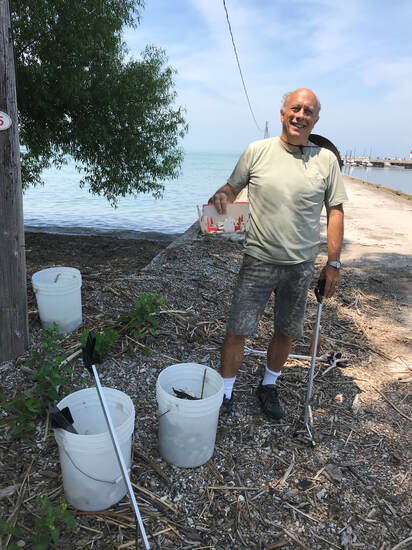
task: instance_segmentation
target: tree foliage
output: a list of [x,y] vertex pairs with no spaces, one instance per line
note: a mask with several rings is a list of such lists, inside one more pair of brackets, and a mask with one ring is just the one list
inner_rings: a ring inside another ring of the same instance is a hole
[[22,157],[22,177],[24,186],[40,182],[41,170],[52,165],[60,166],[70,154],[82,176],[81,185],[87,185],[93,193],[106,196],[114,204],[118,196],[149,192],[156,196],[162,195],[165,180],[177,177],[183,156],[179,143],[187,130],[183,109],[175,105],[174,70],[168,66],[165,52],[154,46],[147,46],[138,60],[129,59],[120,35],[126,26],[136,26],[144,0],[12,0],[12,10],[21,144],[26,147]]

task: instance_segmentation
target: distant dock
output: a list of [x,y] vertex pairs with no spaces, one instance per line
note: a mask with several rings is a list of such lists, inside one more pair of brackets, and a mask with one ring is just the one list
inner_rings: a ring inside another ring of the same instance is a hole
[[405,159],[376,158],[360,157],[350,158],[346,157],[343,159],[345,165],[354,166],[384,167],[392,167],[390,166],[402,167],[402,166],[406,169],[412,169],[412,159],[407,160]]

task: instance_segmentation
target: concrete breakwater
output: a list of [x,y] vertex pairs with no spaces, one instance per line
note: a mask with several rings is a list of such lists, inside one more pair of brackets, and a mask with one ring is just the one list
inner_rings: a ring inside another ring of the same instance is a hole
[[345,165],[359,166],[390,167],[403,167],[407,169],[412,169],[412,159],[401,159],[379,158],[361,157],[349,158],[345,157],[343,160]]
[[407,199],[408,200],[412,200],[412,194],[411,194],[401,191],[388,187],[372,182],[363,179],[348,175],[343,176],[355,182],[366,184],[370,186],[377,188],[375,189],[380,189],[396,195],[401,196]]

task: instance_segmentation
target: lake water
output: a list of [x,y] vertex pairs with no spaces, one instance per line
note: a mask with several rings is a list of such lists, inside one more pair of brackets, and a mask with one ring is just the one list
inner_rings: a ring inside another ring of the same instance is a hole
[[[224,184],[231,173],[240,154],[202,153],[187,152],[179,180],[167,182],[163,199],[155,199],[149,195],[121,198],[116,209],[112,208],[105,198],[93,196],[85,189],[80,189],[79,185],[80,177],[73,163],[69,163],[60,170],[52,169],[45,172],[43,176],[46,185],[28,189],[24,195],[24,216],[26,230],[73,234],[104,234],[127,238],[148,238],[169,240],[182,233],[197,219],[197,205],[202,206],[219,186]],[[401,168],[366,168],[345,166],[344,172],[353,176],[406,192],[412,193],[412,171]]]
[[385,167],[381,168],[375,167],[368,167],[358,166],[354,167],[345,165],[343,168],[343,173],[358,178],[384,186],[411,194],[412,194],[412,169],[406,169],[402,167]]
[[237,160],[239,154],[187,153],[180,178],[166,183],[163,199],[154,199],[151,195],[142,194],[137,197],[130,196],[119,199],[117,208],[111,207],[105,198],[92,195],[85,189],[79,189],[80,176],[71,162],[60,170],[51,169],[42,174],[46,185],[28,189],[24,195],[24,217],[26,230],[30,230],[72,234],[110,234],[125,238],[137,238],[172,239],[177,234],[181,234],[198,218],[197,207],[205,204],[217,188],[224,184],[230,175]]

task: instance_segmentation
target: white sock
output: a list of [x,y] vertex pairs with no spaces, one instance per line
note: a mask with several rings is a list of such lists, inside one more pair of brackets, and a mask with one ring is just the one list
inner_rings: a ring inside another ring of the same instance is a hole
[[229,399],[231,398],[234,384],[236,379],[236,376],[232,378],[223,378],[224,384],[224,396]]
[[272,371],[266,366],[265,370],[265,374],[262,383],[262,385],[276,385],[277,378],[281,375],[281,370],[280,372],[276,372]]

